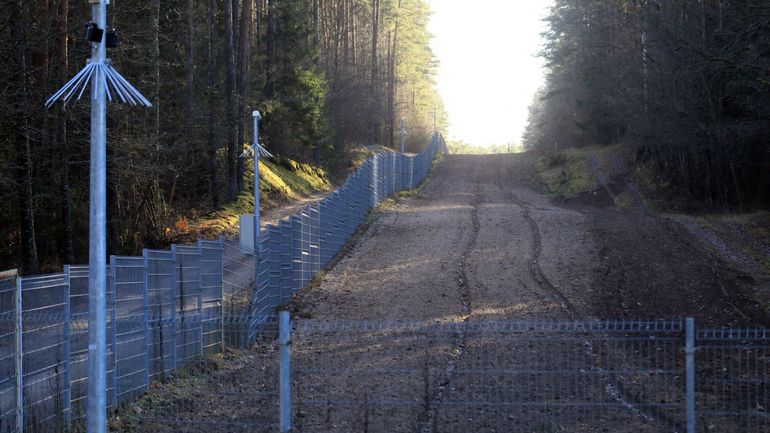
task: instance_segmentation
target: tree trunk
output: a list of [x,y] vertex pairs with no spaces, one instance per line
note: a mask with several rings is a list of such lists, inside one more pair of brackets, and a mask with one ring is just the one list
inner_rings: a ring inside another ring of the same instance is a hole
[[317,69],[320,64],[320,58],[319,35],[319,0],[313,0],[313,25],[314,33],[313,35],[314,63]]
[[216,13],[218,9],[217,0],[209,0],[209,23],[208,78],[209,105],[208,110],[208,136],[209,170],[211,183],[210,187],[212,198],[212,207],[217,210],[220,206],[220,189],[217,162],[217,124],[215,121],[215,113],[218,102],[216,96],[216,40],[217,36],[216,19]]
[[160,121],[160,57],[160,0],[153,0],[152,5],[151,30],[152,36],[151,51],[150,56],[153,63],[153,79],[154,83],[152,100],[153,104],[151,110],[153,110],[153,139],[155,143],[156,152],[160,151],[161,132]]
[[[396,105],[397,81],[396,67],[398,47],[398,40],[400,20],[400,16],[397,16],[392,39],[390,52],[389,73],[388,107],[389,121],[389,140],[392,147],[395,142]],[[397,11],[400,12],[401,4],[401,0],[399,0]]]
[[343,19],[343,65],[347,68],[350,63],[350,25],[349,0],[342,0],[343,16],[342,21]]
[[[63,238],[64,262],[70,264],[75,263],[74,240],[74,234],[71,211],[71,202],[69,176],[69,164],[67,152],[67,114],[65,104],[59,103],[57,107],[57,135],[59,166],[59,181],[63,230]],[[58,28],[59,36],[59,46],[58,85],[63,85],[67,82],[68,74],[68,0],[60,0]]]
[[[187,0],[187,51],[186,74],[187,81],[186,132],[187,139],[189,146],[189,150],[191,169],[196,171],[196,158],[198,150],[198,139],[195,129],[195,97],[194,62],[194,0]],[[193,203],[197,202],[197,190],[198,182],[194,177],[190,184],[192,188],[191,195]]]
[[31,146],[30,134],[26,50],[28,42],[26,38],[26,20],[23,0],[17,0],[10,14],[10,26],[15,47],[14,59],[18,73],[18,87],[17,91],[19,96],[16,100],[16,118],[21,119],[21,124],[16,127],[14,137],[17,155],[17,176],[19,188],[19,214],[21,225],[22,268],[25,274],[36,274],[39,270],[39,266],[36,243],[33,204]]
[[[245,105],[248,100],[249,81],[250,75],[250,41],[253,5],[251,0],[243,0],[241,16],[240,36],[239,72],[238,119],[238,143],[240,147],[245,141],[245,126],[246,112]],[[238,158],[238,190],[243,192],[244,186],[244,159]]]
[[378,144],[380,137],[380,123],[379,121],[380,107],[378,83],[379,73],[378,51],[379,29],[379,0],[372,0],[372,31],[371,54],[371,67],[370,90],[372,100],[371,105],[371,136],[372,144]]
[[267,55],[266,76],[265,97],[269,99],[273,98],[275,93],[275,88],[274,77],[276,57],[275,42],[275,7],[274,3],[278,0],[268,0],[267,19],[268,24],[267,33]]
[[238,154],[237,137],[236,100],[235,86],[236,78],[233,26],[233,19],[232,2],[229,0],[225,0],[225,34],[226,42],[225,46],[226,68],[226,128],[228,155],[227,159],[228,173],[228,197],[231,201],[237,199],[238,193],[238,180],[237,171],[239,152]]

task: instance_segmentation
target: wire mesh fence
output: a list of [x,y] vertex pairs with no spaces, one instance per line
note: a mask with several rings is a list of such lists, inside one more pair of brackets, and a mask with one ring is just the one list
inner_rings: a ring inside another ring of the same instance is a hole
[[[264,432],[287,431],[309,433],[504,432],[770,432],[767,387],[770,375],[765,362],[770,339],[765,330],[701,329],[693,336],[695,388],[687,393],[687,335],[685,321],[588,321],[584,322],[472,320],[458,323],[294,321],[287,344],[280,344],[275,322],[265,327],[253,348],[202,381],[170,383],[116,429],[120,432]],[[291,349],[288,406],[281,406],[280,352]],[[281,411],[288,414],[292,429],[281,430]],[[688,400],[696,403],[697,418],[688,418]]]
[[[144,394],[153,382],[169,376],[173,370],[203,355],[222,351],[222,242],[200,241],[195,246],[175,247],[170,251],[145,250],[141,257],[112,256],[108,266],[107,323],[107,400],[110,411]],[[86,411],[88,339],[88,266],[65,266],[63,273],[0,279],[0,365],[4,380],[0,381],[0,432],[62,432],[84,420]]]
[[304,432],[497,432],[510,431],[555,432],[637,432],[682,431],[684,418],[684,333],[680,322],[515,322],[475,321],[435,325],[360,323],[321,323],[301,321],[292,330],[294,411],[295,429]]
[[10,432],[18,430],[17,407],[16,403],[19,397],[17,393],[21,389],[19,383],[19,374],[17,366],[19,361],[17,348],[19,334],[17,328],[16,312],[19,308],[17,304],[17,271],[9,271],[0,273],[0,432]]
[[[229,261],[225,261],[225,288],[230,291],[225,302],[232,316],[246,316],[248,320],[245,331],[232,325],[225,331],[225,339],[238,347],[247,347],[253,343],[269,317],[274,315],[276,307],[287,301],[329,263],[355,232],[369,212],[384,199],[396,192],[413,188],[425,179],[436,154],[447,149],[441,135],[434,134],[426,149],[422,153],[412,156],[391,152],[378,154],[370,158],[335,191],[317,203],[307,205],[296,214],[273,225],[268,225],[260,231],[258,259],[240,254],[232,248],[227,248]],[[244,275],[254,275],[252,291],[245,295],[243,290],[239,290],[249,279]],[[230,283],[229,278],[239,283]]]
[[[110,411],[114,413],[126,403],[144,395],[153,383],[166,379],[197,364],[202,357],[222,352],[225,346],[246,347],[257,341],[258,333],[274,320],[276,308],[311,280],[334,256],[354,232],[370,209],[391,193],[417,185],[426,176],[435,155],[445,145],[439,135],[434,135],[426,150],[415,156],[389,153],[373,156],[340,188],[321,202],[308,206],[295,215],[261,231],[259,256],[244,255],[232,240],[201,241],[191,246],[173,245],[170,251],[144,250],[141,257],[112,256],[107,271],[107,400]],[[58,432],[80,424],[85,418],[87,391],[88,322],[88,266],[66,266],[62,273],[17,278],[16,274],[0,273],[0,405],[0,432]]]
[[697,370],[696,383],[698,421],[703,431],[770,432],[770,362],[770,333],[765,329],[703,329],[698,331],[696,359]]

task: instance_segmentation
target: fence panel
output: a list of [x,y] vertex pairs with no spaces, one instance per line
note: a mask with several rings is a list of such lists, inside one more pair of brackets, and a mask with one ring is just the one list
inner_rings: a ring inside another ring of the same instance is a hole
[[290,220],[283,220],[279,222],[280,228],[280,268],[281,272],[280,281],[280,297],[282,302],[291,298],[294,292],[293,283],[293,278],[292,274],[293,270],[292,245],[292,226]]
[[[88,288],[89,266],[68,266],[70,300],[69,369],[70,393],[70,417],[72,423],[85,422],[87,389],[88,339]],[[106,297],[108,322],[107,327],[107,402],[110,408],[114,408],[114,403],[116,399],[115,342],[115,330],[114,287],[112,283],[111,273],[108,268],[107,274],[107,292]]]
[[177,368],[202,355],[202,328],[201,324],[202,310],[201,267],[201,257],[198,248],[194,246],[183,246],[173,245],[172,250],[175,262],[176,286],[175,300],[176,306],[176,352]]
[[770,334],[766,329],[733,330],[729,329],[701,329],[697,333],[696,367],[696,396],[699,431],[742,432],[755,433],[770,431]]
[[22,364],[22,390],[24,410],[24,429],[31,431],[59,431],[64,428],[69,410],[67,398],[69,393],[69,384],[64,382],[65,377],[62,373],[69,363],[69,354],[64,340],[66,323],[65,318],[68,307],[68,282],[65,274],[61,273],[22,278],[22,318],[23,326],[22,339],[23,343]]
[[117,398],[118,404],[135,399],[143,394],[149,387],[148,378],[148,351],[147,294],[145,262],[143,257],[125,257],[113,256],[111,260],[112,282],[115,293],[116,370]]
[[683,352],[684,333],[681,322],[519,322],[481,321],[436,325],[418,323],[320,322],[302,320],[294,323],[292,341],[293,401],[295,429],[306,432],[330,431],[350,432],[363,430],[388,432],[413,431],[470,432],[515,431],[593,432],[597,431],[630,432],[678,431],[683,428]]
[[173,253],[169,251],[143,250],[143,256],[146,262],[146,269],[149,331],[148,336],[148,358],[151,381],[166,379],[176,367],[175,351],[176,345],[176,330],[175,326],[176,316],[175,287],[176,277]]
[[18,387],[17,381],[16,356],[16,303],[17,275],[16,271],[0,272],[0,431],[16,432],[17,391]]
[[218,242],[199,240],[198,245],[201,262],[201,269],[202,323],[202,349],[204,356],[223,351],[223,332],[222,328],[223,306],[222,284],[223,272],[222,260],[223,256],[222,242]]

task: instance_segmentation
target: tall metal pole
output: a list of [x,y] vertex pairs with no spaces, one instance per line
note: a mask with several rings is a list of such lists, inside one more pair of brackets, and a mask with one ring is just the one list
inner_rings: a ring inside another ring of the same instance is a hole
[[[106,269],[107,264],[106,243],[106,111],[105,84],[101,82],[98,74],[92,82],[90,171],[89,261],[89,304],[88,365],[87,433],[104,433],[106,429]],[[101,0],[92,6],[92,20],[101,29],[106,29],[107,0]],[[92,55],[91,62],[101,64],[106,61],[105,31],[100,42],[92,42]]]
[[[86,429],[87,433],[103,433],[106,429],[106,319],[107,250],[106,245],[106,108],[107,98],[121,101],[135,106],[139,105],[148,107],[152,105],[141,93],[113,68],[106,55],[107,45],[107,6],[111,0],[88,0],[92,10],[92,21],[89,36],[91,43],[91,57],[85,67],[72,79],[47,100],[45,105],[50,108],[59,98],[65,103],[77,95],[78,101],[87,86],[91,85],[90,179],[89,190],[89,263],[88,300],[89,305],[88,326],[88,371]],[[99,41],[90,38],[100,34]],[[113,396],[118,391],[113,388]],[[111,93],[107,86],[113,87]],[[113,327],[115,326],[113,309]]]
[[253,233],[254,239],[254,255],[257,256],[259,251],[258,244],[260,224],[260,204],[259,181],[259,161],[260,157],[259,146],[259,122],[261,118],[260,112],[256,110],[252,112],[253,119],[254,161],[254,228]]
[[404,120],[405,119],[401,118],[401,153],[404,154],[405,150],[405,137]]

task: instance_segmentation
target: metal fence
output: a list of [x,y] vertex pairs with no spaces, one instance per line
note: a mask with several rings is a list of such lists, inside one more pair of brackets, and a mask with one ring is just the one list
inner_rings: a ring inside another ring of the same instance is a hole
[[[171,251],[144,250],[142,257],[112,256],[108,268],[108,354],[108,403],[112,409],[145,393],[153,381],[166,377],[175,369],[200,356],[220,351],[222,347],[222,242],[200,241],[194,246],[173,246]],[[88,266],[65,266],[63,273],[0,280],[0,340],[0,368],[3,374],[0,383],[0,431],[56,432],[66,430],[85,416],[88,342]]]
[[292,380],[294,429],[303,432],[501,432],[505,431],[550,432],[765,432],[770,431],[770,414],[768,403],[770,333],[763,329],[740,330],[704,328],[696,331],[694,321],[513,322],[472,320],[466,323],[431,325],[411,323],[350,323],[299,321],[292,330]]
[[[335,191],[319,202],[308,205],[296,214],[273,225],[268,225],[260,231],[258,261],[247,266],[248,259],[233,253],[231,262],[225,264],[225,286],[236,290],[243,285],[244,275],[256,275],[253,292],[244,297],[242,292],[233,292],[226,303],[232,306],[241,305],[246,297],[250,303],[242,309],[233,308],[231,312],[236,318],[227,329],[225,339],[237,347],[247,347],[253,344],[258,333],[266,323],[274,320],[276,307],[287,301],[329,263],[355,232],[368,213],[384,199],[396,192],[414,188],[427,176],[435,156],[440,151],[446,152],[445,144],[440,134],[434,134],[427,147],[422,153],[412,156],[391,152],[378,154],[370,158]],[[235,284],[229,284],[228,278],[242,282]],[[250,272],[241,272],[251,267]],[[256,274],[252,270],[256,265]]]
[[535,432],[651,432],[685,431],[685,334],[681,322],[509,322],[473,320],[467,323],[428,325],[413,323],[323,323],[300,321],[293,330],[293,417],[295,430],[305,432],[497,432],[512,431]]
[[766,330],[696,329],[694,322],[680,321],[504,321],[472,319],[464,323],[372,322],[317,321],[301,319],[284,328],[284,337],[279,339],[275,323],[268,326],[250,355],[257,358],[190,387],[184,384],[162,393],[117,431],[195,433],[218,431],[253,433],[287,431],[307,433],[544,432],[770,432],[768,351],[770,336]]
[[[187,366],[200,357],[218,352],[226,345],[241,347],[254,343],[258,331],[275,317],[275,308],[307,283],[337,253],[373,206],[392,193],[415,186],[426,176],[435,154],[445,147],[440,135],[434,135],[426,150],[415,156],[389,153],[373,156],[335,192],[319,203],[306,207],[299,214],[263,230],[258,260],[232,251],[233,241],[200,241],[194,246],[173,245],[170,251],[144,250],[141,257],[112,256],[108,265],[107,322],[107,402],[111,411],[145,394],[152,383],[167,378],[180,367]],[[77,425],[85,418],[87,389],[88,319],[88,266],[65,266],[63,273],[24,277],[11,273],[0,273],[0,432],[60,432]]]

